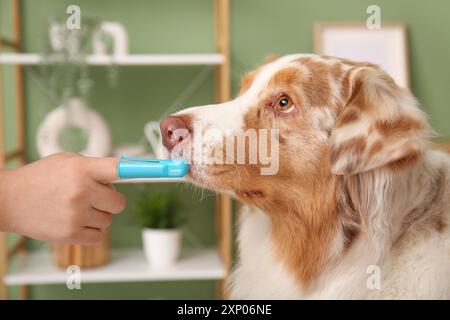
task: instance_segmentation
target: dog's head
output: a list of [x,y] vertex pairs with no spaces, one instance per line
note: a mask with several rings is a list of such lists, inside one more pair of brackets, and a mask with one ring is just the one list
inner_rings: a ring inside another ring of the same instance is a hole
[[318,181],[334,175],[352,175],[375,169],[399,170],[414,163],[421,156],[427,127],[426,119],[408,90],[401,88],[383,71],[376,65],[313,55],[289,55],[277,59],[260,67],[243,77],[240,92],[234,100],[219,104],[188,108],[162,121],[161,126],[164,145],[171,151],[184,146],[184,158],[188,149],[192,167],[189,175],[193,182],[208,188],[230,193],[246,201],[263,204],[266,200],[282,202],[284,193],[295,197],[296,188],[314,189]]

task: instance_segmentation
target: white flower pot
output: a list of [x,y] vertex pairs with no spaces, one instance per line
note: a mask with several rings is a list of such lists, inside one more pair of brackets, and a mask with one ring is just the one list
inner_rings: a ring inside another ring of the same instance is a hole
[[166,267],[174,264],[179,255],[181,243],[181,229],[151,229],[147,228],[142,230],[142,235],[144,251],[149,264],[153,267],[160,268]]

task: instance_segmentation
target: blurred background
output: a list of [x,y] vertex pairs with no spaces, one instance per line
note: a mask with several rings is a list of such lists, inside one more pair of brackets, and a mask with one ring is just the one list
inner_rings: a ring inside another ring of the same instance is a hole
[[[383,31],[383,23],[393,22],[403,34],[393,34],[389,46],[396,58],[387,63],[398,67],[395,72],[403,73],[413,93],[421,103],[440,139],[450,138],[450,60],[449,18],[450,2],[445,0],[422,1],[400,0],[371,1],[359,0],[229,0],[229,79],[232,96],[237,91],[241,76],[258,66],[269,54],[310,53],[320,50],[345,50],[362,55],[367,46],[359,40],[365,34],[342,35],[349,46],[336,48],[333,38],[339,37],[339,26],[365,26],[373,11],[367,12],[369,5],[378,5]],[[31,162],[48,153],[51,148],[47,130],[55,129],[61,121],[69,125],[57,142],[61,148],[78,152],[86,149],[86,134],[77,130],[77,123],[90,123],[83,120],[93,111],[101,145],[110,147],[103,153],[117,155],[157,155],[151,140],[152,123],[144,133],[145,125],[187,106],[209,104],[215,100],[215,65],[129,65],[112,60],[104,65],[89,64],[83,57],[79,63],[60,64],[53,69],[30,63],[24,66],[23,92],[26,161]],[[66,52],[62,59],[71,59],[71,50],[49,41],[49,30],[71,15],[65,10],[75,4],[81,9],[81,30],[89,25],[92,29],[83,35],[83,51],[91,53],[96,49],[91,39],[103,22],[114,22],[113,31],[100,34],[98,42],[110,54],[121,50],[114,47],[120,40],[120,30],[125,31],[128,44],[123,46],[127,54],[140,55],[169,54],[213,54],[218,50],[214,29],[214,0],[125,1],[115,0],[81,0],[77,1],[55,0],[22,0],[20,9],[21,53],[39,53],[49,60],[55,52]],[[121,184],[115,187],[126,194],[128,201],[127,209],[113,221],[107,250],[130,249],[142,251],[141,229],[150,227],[140,213],[150,211],[157,215],[159,209],[145,203],[146,198],[164,198],[163,207],[176,200],[182,204],[170,210],[184,213],[183,223],[174,223],[176,227],[182,225],[182,251],[211,247],[216,244],[215,197],[211,192],[199,190],[181,183]],[[209,276],[167,280],[163,277],[157,281],[127,281],[123,279],[98,283],[82,283],[82,290],[68,290],[65,281],[50,283],[41,282],[28,286],[28,298],[35,299],[212,299],[217,297],[217,282],[223,269],[212,268]],[[17,131],[15,64],[10,61],[22,57],[6,56],[2,68],[2,88],[0,92],[4,107],[3,129],[4,150],[13,150],[18,140]],[[0,0],[0,29],[2,38],[14,37],[13,0]],[[49,249],[45,243],[28,240],[27,247],[32,252],[42,250],[55,253],[55,248]],[[9,287],[9,298],[19,298],[18,277]],[[29,266],[21,275],[39,276],[39,271]],[[48,116],[64,105],[64,118]],[[326,37],[323,26],[337,29],[337,34]],[[10,260],[7,273],[19,268]],[[12,50],[3,43],[2,52],[12,54]],[[11,169],[19,164],[10,160],[7,164]],[[113,253],[104,266],[115,262]],[[9,235],[8,244],[14,243],[14,235]],[[72,34],[61,32],[63,38]],[[82,120],[70,122],[79,116]],[[74,97],[79,100],[68,103]],[[101,266],[95,269],[101,273]]]

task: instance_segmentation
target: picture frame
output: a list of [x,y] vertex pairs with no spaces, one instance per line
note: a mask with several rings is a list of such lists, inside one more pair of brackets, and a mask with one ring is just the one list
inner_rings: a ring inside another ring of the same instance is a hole
[[315,24],[314,33],[314,52],[317,54],[333,56],[344,58],[357,61],[366,61],[377,64],[384,70],[402,87],[409,87],[410,83],[409,62],[407,39],[407,29],[406,25],[400,22],[383,22],[380,29],[368,29],[365,22],[320,22]]

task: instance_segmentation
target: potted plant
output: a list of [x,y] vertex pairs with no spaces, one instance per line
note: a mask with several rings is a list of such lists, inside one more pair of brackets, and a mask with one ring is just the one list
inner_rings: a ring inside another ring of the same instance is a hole
[[141,195],[136,201],[133,210],[139,222],[144,228],[142,232],[143,246],[146,257],[149,263],[152,267],[161,268],[172,265],[177,259],[179,255],[181,243],[181,227],[185,221],[185,217],[182,213],[182,205],[180,200],[175,193],[157,191],[149,194]]

